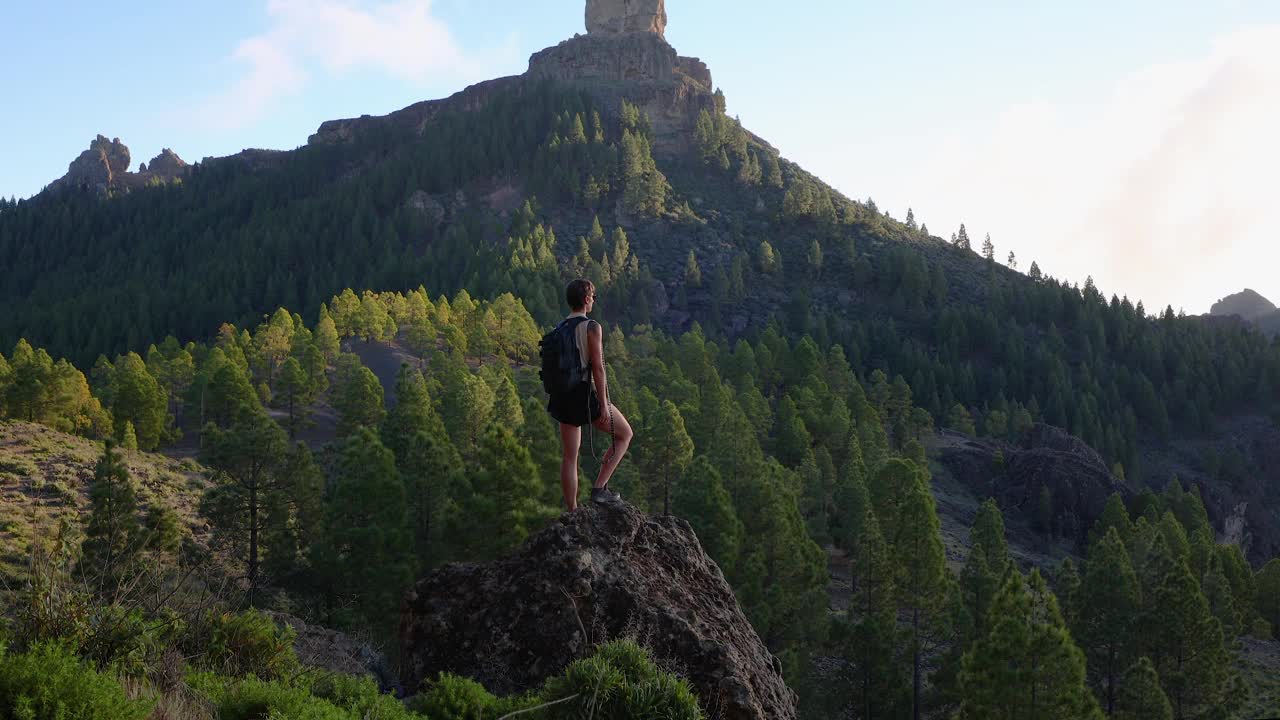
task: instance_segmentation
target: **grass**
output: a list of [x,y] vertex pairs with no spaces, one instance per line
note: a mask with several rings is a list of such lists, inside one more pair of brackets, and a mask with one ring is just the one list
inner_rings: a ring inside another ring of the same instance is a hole
[[[41,425],[22,422],[0,422],[0,587],[21,575],[35,543],[46,541],[54,536],[59,523],[65,520],[78,525],[89,509],[88,491],[102,448],[99,442],[59,432]],[[172,507],[198,540],[205,531],[197,516],[198,499],[207,485],[203,469],[190,459],[178,461],[162,455],[125,450],[121,454],[137,487],[142,514],[157,501]]]

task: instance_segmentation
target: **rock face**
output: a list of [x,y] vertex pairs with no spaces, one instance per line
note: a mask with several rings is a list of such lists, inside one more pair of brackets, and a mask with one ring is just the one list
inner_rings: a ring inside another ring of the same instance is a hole
[[701,111],[716,112],[712,75],[707,65],[697,58],[682,57],[660,35],[652,33],[580,35],[534,54],[525,77],[534,80],[548,80],[584,86],[612,112],[619,112],[623,99],[634,104],[647,115],[655,134],[655,143],[659,150],[679,150],[695,125]]
[[638,32],[655,33],[660,36],[664,35],[667,22],[664,0],[587,0],[586,13],[586,24],[589,34],[618,34]]
[[189,165],[169,148],[164,148],[161,153],[140,169],[140,173],[144,171],[167,181],[182,178],[186,173]]
[[1245,290],[1222,299],[1211,307],[1210,314],[1214,316],[1224,316],[1237,315],[1246,320],[1251,321],[1274,312],[1278,309],[1275,305],[1257,292],[1250,289]]
[[1047,487],[1052,497],[1056,523],[1063,535],[1083,543],[1089,530],[1100,515],[1109,496],[1116,491],[1128,496],[1129,490],[1114,478],[1100,455],[1086,443],[1062,429],[1038,423],[1014,444],[996,440],[971,438],[952,432],[943,432],[939,456],[940,463],[981,497],[993,496],[1004,512],[1012,511],[1024,517],[1035,517],[1042,487]]
[[155,179],[170,182],[184,178],[190,167],[168,147],[149,163],[141,164],[137,173],[127,171],[132,160],[129,148],[122,143],[119,138],[109,139],[99,134],[90,144],[89,149],[81,153],[70,165],[66,175],[50,184],[49,189],[72,188],[91,191],[104,194],[112,191],[136,189],[145,186],[148,181]]
[[83,188],[99,192],[105,192],[115,186],[127,171],[131,161],[129,149],[117,138],[111,140],[99,134],[90,144],[89,149],[83,152],[70,163],[67,174],[53,184],[61,186]]
[[393,126],[427,133],[430,122],[444,111],[475,111],[485,107],[493,96],[548,81],[582,86],[600,101],[604,111],[619,113],[623,99],[637,106],[647,115],[654,133],[655,151],[683,151],[702,110],[717,112],[712,75],[707,65],[697,58],[680,56],[664,38],[666,19],[664,0],[588,0],[587,7],[588,34],[576,36],[532,55],[527,73],[477,84],[444,100],[421,102],[385,116],[372,116],[324,122],[308,142],[312,144],[350,143],[359,133]]
[[492,691],[505,694],[534,688],[603,641],[630,635],[649,647],[658,662],[689,679],[709,717],[728,720],[790,720],[796,717],[795,696],[783,681],[780,662],[766,649],[740,609],[719,568],[705,555],[688,523],[672,517],[651,518],[628,505],[586,508],[565,517],[527,542],[514,556],[487,564],[456,564],[440,569],[414,587],[403,602],[400,637],[403,685],[411,690],[443,670],[473,677]]

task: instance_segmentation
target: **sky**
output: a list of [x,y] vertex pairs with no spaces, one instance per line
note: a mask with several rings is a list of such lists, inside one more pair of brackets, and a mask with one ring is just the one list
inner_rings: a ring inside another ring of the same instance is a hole
[[[909,206],[933,234],[948,237],[963,222],[976,245],[989,233],[1002,263],[1012,250],[1024,272],[1034,260],[1049,275],[1080,284],[1091,275],[1101,291],[1193,314],[1206,312],[1215,300],[1248,287],[1280,304],[1280,202],[1274,201],[1280,154],[1280,5],[1272,0],[990,0],[965,3],[943,0],[765,2],[761,0],[667,0],[668,40],[683,54],[703,58],[742,124],[851,198],[873,198],[882,210],[903,219]],[[189,162],[250,148],[297,148],[324,120],[390,112],[421,100],[444,97],[480,80],[524,72],[530,54],[584,30],[584,0],[243,0],[118,3],[54,0],[6,7],[0,61],[8,70],[0,115],[0,196],[29,197],[60,175],[97,134],[120,138],[131,150],[134,168],[169,147]]]

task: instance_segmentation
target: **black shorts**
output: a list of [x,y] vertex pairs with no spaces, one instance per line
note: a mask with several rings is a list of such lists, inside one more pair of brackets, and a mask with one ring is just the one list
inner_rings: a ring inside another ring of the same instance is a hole
[[601,405],[595,392],[589,383],[582,383],[573,391],[559,395],[553,395],[550,399],[547,408],[552,417],[561,423],[580,427],[590,424],[599,418],[602,413]]

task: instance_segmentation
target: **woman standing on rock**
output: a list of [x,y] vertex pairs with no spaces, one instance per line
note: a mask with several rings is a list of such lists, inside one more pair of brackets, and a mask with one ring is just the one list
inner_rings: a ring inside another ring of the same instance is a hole
[[588,279],[576,279],[566,287],[566,299],[572,313],[544,338],[544,385],[548,378],[548,352],[569,356],[571,362],[559,364],[563,377],[552,383],[548,411],[559,423],[562,446],[561,484],[566,506],[570,512],[577,508],[578,482],[578,459],[582,437],[582,427],[590,424],[613,437],[611,445],[606,452],[598,475],[591,491],[591,500],[598,503],[621,502],[620,495],[607,488],[607,484],[626,452],[633,437],[633,431],[624,415],[610,402],[603,358],[603,335],[601,325],[588,317],[596,301],[596,289]]

